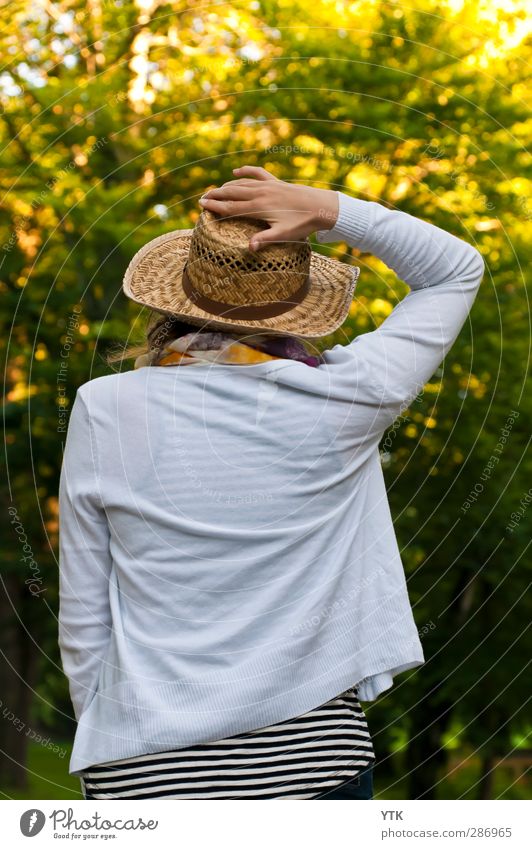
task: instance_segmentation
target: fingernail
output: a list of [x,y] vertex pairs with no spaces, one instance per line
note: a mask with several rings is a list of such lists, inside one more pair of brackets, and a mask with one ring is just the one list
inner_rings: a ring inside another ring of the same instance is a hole
[[206,204],[207,200],[206,198],[202,197],[199,200],[199,204],[203,206],[204,205]]

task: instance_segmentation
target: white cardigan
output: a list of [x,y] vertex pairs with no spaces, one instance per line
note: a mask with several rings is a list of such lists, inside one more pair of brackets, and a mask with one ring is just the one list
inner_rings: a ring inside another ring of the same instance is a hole
[[320,242],[341,240],[378,256],[412,289],[377,330],[326,351],[324,364],[316,368],[282,359],[247,366],[221,365],[145,368],[90,380],[78,390],[69,425],[60,484],[60,593],[59,644],[78,724],[70,767],[72,773],[93,764],[211,741],[266,726],[304,713],[358,684],[360,700],[372,700],[392,685],[393,676],[424,661],[412,613],[380,464],[379,440],[436,371],[468,317],[484,272],[480,252],[462,240],[408,214],[339,194],[340,214],[334,230],[318,233]]

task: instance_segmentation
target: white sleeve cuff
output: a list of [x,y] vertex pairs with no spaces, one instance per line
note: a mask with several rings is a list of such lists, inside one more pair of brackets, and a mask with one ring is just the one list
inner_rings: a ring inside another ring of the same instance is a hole
[[317,231],[316,236],[318,243],[326,243],[338,241],[344,242],[354,247],[363,247],[362,243],[370,225],[374,207],[379,205],[372,202],[351,197],[341,192],[337,192],[339,204],[339,211],[337,221],[332,229]]

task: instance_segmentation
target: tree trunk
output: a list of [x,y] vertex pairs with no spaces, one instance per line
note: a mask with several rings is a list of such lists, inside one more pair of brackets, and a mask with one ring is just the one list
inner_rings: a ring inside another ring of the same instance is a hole
[[17,614],[24,621],[24,613],[29,603],[39,603],[36,599],[25,599],[25,588],[21,586],[20,576],[13,574],[3,574],[0,585],[0,620],[2,624],[0,646],[0,785],[8,789],[19,790],[26,790],[28,786],[27,765],[27,749],[31,698],[35,676],[35,649],[19,620]]
[[478,787],[478,799],[493,799],[494,779],[495,774],[494,765],[494,759],[491,754],[485,754],[481,760],[481,778]]
[[442,745],[442,739],[450,723],[452,707],[452,702],[445,704],[438,702],[434,704],[434,694],[425,693],[410,713],[411,725],[411,737],[405,760],[407,776],[407,799],[437,799],[437,783],[441,777],[442,770],[446,763],[448,755]]

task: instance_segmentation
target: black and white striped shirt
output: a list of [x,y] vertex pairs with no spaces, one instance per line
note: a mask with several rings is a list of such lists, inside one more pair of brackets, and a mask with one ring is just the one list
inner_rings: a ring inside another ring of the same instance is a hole
[[144,755],[89,767],[80,775],[84,798],[89,799],[313,799],[351,779],[374,761],[374,753],[365,717],[353,688],[322,706],[293,719],[229,738],[184,749]]

